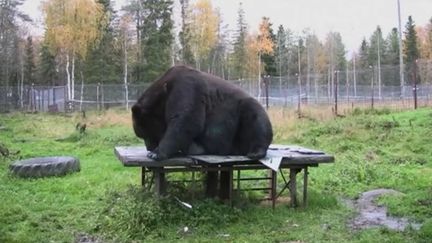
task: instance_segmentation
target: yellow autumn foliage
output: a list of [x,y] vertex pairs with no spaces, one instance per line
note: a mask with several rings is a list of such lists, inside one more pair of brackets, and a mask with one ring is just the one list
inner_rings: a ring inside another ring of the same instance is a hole
[[196,55],[200,60],[208,56],[212,48],[216,45],[218,37],[217,35],[220,18],[218,13],[213,7],[210,0],[199,0],[191,6],[189,11],[191,20],[191,31],[192,36],[191,40],[194,51]]
[[46,33],[45,38],[50,47],[53,52],[61,51],[73,54],[76,54],[82,58],[85,58],[88,50],[91,45],[97,44],[101,36],[101,30],[106,26],[108,16],[104,16],[103,6],[94,0],[47,0],[42,3],[42,7],[46,29]]

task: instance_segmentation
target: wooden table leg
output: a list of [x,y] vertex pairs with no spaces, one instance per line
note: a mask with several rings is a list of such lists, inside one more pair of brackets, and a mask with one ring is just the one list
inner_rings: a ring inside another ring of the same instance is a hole
[[145,187],[145,177],[146,169],[145,167],[141,167],[141,183],[142,187]]
[[296,207],[298,206],[297,195],[297,191],[296,176],[299,171],[299,169],[297,169],[291,168],[289,178],[290,178],[289,183],[289,188],[291,200],[291,205],[292,207]]
[[232,167],[224,167],[228,169],[220,172],[220,190],[219,195],[220,199],[228,199],[231,203],[232,197],[233,177],[233,172]]
[[196,172],[192,171],[192,187],[191,185],[192,193],[192,199],[196,199],[195,198],[196,184],[195,173]]
[[303,207],[307,207],[307,192],[308,180],[308,176],[309,172],[308,171],[308,167],[306,167],[302,170],[304,170],[304,175],[303,196]]
[[277,196],[277,172],[272,170],[271,171],[271,192],[272,208],[274,209],[276,204]]
[[233,205],[233,186],[234,188],[233,183],[234,183],[233,180],[233,171],[232,166],[228,172],[229,172],[229,201],[231,208]]
[[217,194],[218,176],[218,172],[216,171],[208,171],[206,172],[205,187],[205,192],[206,196],[212,198],[216,196]]
[[236,197],[240,198],[238,197],[240,197],[241,183],[240,185],[241,175],[241,170],[237,170],[237,182]]
[[156,194],[160,196],[165,194],[166,192],[166,188],[165,173],[160,170],[155,170],[153,171],[154,175],[155,185],[155,190]]

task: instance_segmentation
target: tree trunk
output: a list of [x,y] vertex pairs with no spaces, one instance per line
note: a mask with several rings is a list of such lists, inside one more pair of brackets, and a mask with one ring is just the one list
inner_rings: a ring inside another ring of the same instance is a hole
[[353,79],[354,93],[354,97],[358,96],[357,95],[357,86],[356,71],[356,59],[354,54],[353,56]]
[[261,95],[261,52],[259,52],[258,57],[258,100],[260,103]]
[[315,99],[315,103],[318,103],[318,81],[317,83],[318,79],[318,77],[315,73],[314,78],[314,85]]
[[306,97],[307,101],[309,99],[310,85],[310,58],[309,47],[306,42],[307,59],[307,74],[306,91]]
[[24,84],[23,86],[24,80],[24,69],[23,60],[21,60],[21,74],[18,90],[19,93],[18,93],[20,101],[20,108],[22,109],[24,107],[23,98],[23,92]]
[[127,44],[127,39],[125,35],[124,44],[124,74],[123,78],[125,87],[125,96],[126,110],[128,110],[128,100],[129,96],[128,91],[128,79],[127,81],[128,73],[128,66],[127,59],[128,61]]
[[380,45],[380,39],[378,34],[378,48],[377,46],[378,50],[378,95],[380,100],[381,98],[381,84],[382,86],[381,81],[381,62],[380,58],[381,60]]
[[84,88],[84,82],[83,75],[82,71],[80,72],[81,78],[81,84],[80,99],[80,111],[82,111],[83,96]]
[[73,52],[72,57],[72,65],[71,69],[72,67],[71,74],[71,94],[72,100],[75,100],[75,55]]
[[329,65],[327,75],[327,99],[329,100],[331,96],[331,93],[330,88],[331,90],[330,81],[331,77],[330,76],[331,69]]
[[66,54],[66,67],[67,83],[67,99],[70,100],[72,96],[71,93],[71,80],[69,66],[70,68],[70,61],[69,54]]

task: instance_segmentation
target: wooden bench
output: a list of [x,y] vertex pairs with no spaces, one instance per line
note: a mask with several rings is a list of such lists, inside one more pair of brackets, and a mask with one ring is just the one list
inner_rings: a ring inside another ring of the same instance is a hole
[[[256,180],[269,179],[270,183],[269,188],[255,188],[252,190],[266,190],[270,191],[270,199],[274,208],[277,199],[285,189],[289,189],[291,201],[291,205],[295,207],[299,205],[297,195],[297,183],[296,176],[302,170],[304,171],[303,192],[303,206],[307,206],[308,167],[317,167],[321,163],[330,163],[334,162],[334,157],[323,152],[309,149],[297,146],[277,145],[271,145],[267,153],[266,159],[256,161],[244,156],[227,156],[201,155],[173,158],[162,161],[156,161],[151,159],[146,156],[148,152],[144,146],[115,147],[114,151],[118,159],[127,167],[141,167],[141,184],[146,187],[146,173],[150,172],[152,176],[150,183],[154,184],[155,192],[160,195],[165,193],[166,189],[166,184],[165,173],[178,172],[202,172],[213,173],[213,181],[209,180],[205,187],[215,188],[215,181],[214,173],[220,173],[220,190],[219,197],[228,199],[232,204],[233,192],[233,172],[237,170],[237,190],[240,190],[240,181],[245,180]],[[268,177],[254,178],[241,178],[241,171],[248,170],[268,170],[271,169]],[[283,188],[277,193],[277,176],[279,170],[284,183]],[[289,181],[286,180],[283,169],[289,169]]]

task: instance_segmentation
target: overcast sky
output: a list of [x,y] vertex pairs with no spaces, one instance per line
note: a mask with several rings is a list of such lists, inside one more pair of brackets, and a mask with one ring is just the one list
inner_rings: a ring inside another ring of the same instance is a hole
[[[242,2],[246,20],[251,30],[256,32],[259,22],[263,16],[269,17],[276,32],[279,25],[281,24],[298,33],[307,28],[316,34],[322,41],[328,31],[340,32],[347,49],[350,52],[357,50],[363,37],[369,38],[369,37],[379,24],[385,36],[394,27],[398,27],[397,10],[397,0],[212,0],[213,5],[220,9],[224,23],[229,25],[230,30],[236,28],[237,13],[240,1]],[[400,0],[401,4],[402,28],[403,30],[409,15],[412,15],[414,21],[417,26],[424,26],[432,16],[432,0]],[[23,10],[36,20],[40,26],[42,22],[39,7],[41,0],[26,0],[23,6]],[[129,0],[114,0],[115,7],[118,8]],[[175,0],[177,10],[178,8],[178,0]]]

